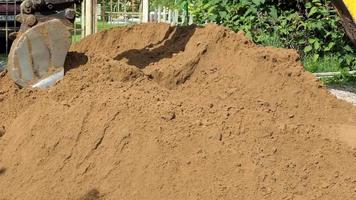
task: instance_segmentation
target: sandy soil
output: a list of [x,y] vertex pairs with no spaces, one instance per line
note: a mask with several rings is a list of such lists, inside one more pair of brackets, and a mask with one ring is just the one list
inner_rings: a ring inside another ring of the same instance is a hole
[[208,200],[215,199],[233,200],[238,199],[296,199],[330,199],[351,200],[356,198],[356,108],[349,103],[336,99],[312,74],[305,72],[295,51],[266,47],[258,47],[243,35],[215,25],[204,27],[171,27],[161,24],[146,24],[123,29],[112,29],[88,37],[73,47],[66,63],[66,76],[52,88],[43,91],[16,88],[5,73],[0,78],[0,174],[0,199],[14,200],[23,199],[123,199],[127,200],[146,199]]

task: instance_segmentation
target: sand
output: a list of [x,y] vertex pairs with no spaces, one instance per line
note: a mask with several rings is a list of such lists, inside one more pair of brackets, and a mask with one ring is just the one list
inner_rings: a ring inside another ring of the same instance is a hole
[[53,87],[47,90],[20,89],[11,82],[7,74],[3,73],[0,80],[0,164],[0,199],[83,199],[144,200],[171,199],[181,200],[244,199],[293,199],[297,200],[312,199],[356,199],[356,109],[349,103],[337,99],[328,92],[326,87],[303,69],[296,51],[255,45],[242,32],[236,33],[214,24],[204,27],[172,27],[162,24],[147,24],[124,28],[111,29],[88,37],[73,46],[66,62],[66,76]]

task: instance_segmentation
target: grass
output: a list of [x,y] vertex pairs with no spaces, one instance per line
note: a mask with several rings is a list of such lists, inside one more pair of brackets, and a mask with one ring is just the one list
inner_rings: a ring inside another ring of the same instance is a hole
[[112,23],[108,22],[98,21],[97,24],[97,28],[98,32],[102,31],[103,30],[110,29],[110,28],[122,26],[122,25]]
[[349,74],[345,71],[341,71],[341,74],[333,77],[327,78],[322,78],[321,81],[325,83],[327,85],[347,86],[349,86],[356,87],[356,76],[351,75]]
[[72,34],[71,39],[72,37],[72,43],[75,43],[80,41],[81,39],[81,33],[79,32],[76,34]]
[[338,76],[336,77],[328,78],[324,78],[320,80],[326,85],[331,86],[349,86],[355,88],[356,88],[356,76],[355,76],[348,78],[342,78]]
[[[97,24],[97,31],[100,32],[100,31],[105,30],[116,27],[122,27],[126,25],[122,25],[106,22],[102,21],[98,21]],[[72,41],[73,43],[78,42],[81,40],[81,27],[80,23],[77,23],[75,24],[77,31],[76,33],[72,35]]]
[[321,81],[325,83],[327,85],[348,86],[356,87],[356,76],[348,74],[348,70],[350,70],[350,68],[346,68],[341,65],[338,60],[337,57],[333,56],[324,56],[315,61],[313,58],[309,57],[305,57],[303,60],[303,64],[305,69],[310,72],[314,73],[319,72],[341,72],[341,74],[333,77],[327,78],[322,78]]
[[334,56],[326,56],[322,57],[317,60],[314,60],[313,57],[309,56],[310,57],[304,57],[303,59],[303,63],[306,70],[313,73],[320,72],[337,72],[342,70],[343,68],[339,62],[338,58]]

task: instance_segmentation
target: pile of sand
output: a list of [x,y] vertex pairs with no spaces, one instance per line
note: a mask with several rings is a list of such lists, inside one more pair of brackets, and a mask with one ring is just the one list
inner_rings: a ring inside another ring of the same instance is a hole
[[4,126],[0,139],[0,199],[153,199],[207,199],[356,199],[356,150],[352,148],[356,143],[356,109],[350,104],[336,99],[310,74],[304,71],[296,51],[256,46],[241,33],[236,33],[217,26],[178,28],[160,24],[150,24],[106,31],[93,35],[74,45],[67,61],[65,78],[47,91],[18,89],[4,73],[0,81],[0,126]]

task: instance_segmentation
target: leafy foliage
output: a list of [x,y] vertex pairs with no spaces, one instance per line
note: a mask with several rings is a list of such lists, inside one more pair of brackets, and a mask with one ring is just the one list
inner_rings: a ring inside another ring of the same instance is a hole
[[236,31],[242,30],[257,43],[265,45],[270,45],[280,47],[293,48],[298,50],[304,58],[312,59],[315,63],[325,57],[332,57],[336,59],[340,66],[345,67],[356,66],[356,50],[352,45],[346,36],[342,27],[340,19],[328,0],[311,0],[307,1],[299,0],[290,1],[274,0],[190,0],[190,9],[195,18],[195,22],[202,24],[206,22],[213,22],[224,25]]

